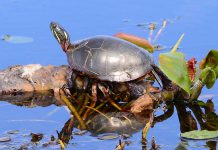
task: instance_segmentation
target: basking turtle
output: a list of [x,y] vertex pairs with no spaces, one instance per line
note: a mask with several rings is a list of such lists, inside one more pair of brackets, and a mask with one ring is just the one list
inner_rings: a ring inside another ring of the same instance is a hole
[[150,53],[143,49],[129,42],[115,37],[102,35],[98,36],[91,37],[83,40],[72,43],[70,43],[70,38],[68,33],[58,24],[53,22],[49,25],[55,37],[65,53],[67,54],[68,62],[72,70],[78,74],[72,78],[75,80],[76,78],[81,76],[84,77],[82,86],[85,88],[87,87],[87,83],[89,79],[93,79],[92,88],[92,94],[96,97],[96,91],[97,86],[104,94],[108,91],[102,84],[99,84],[103,82],[106,83],[108,82],[113,83],[126,83],[124,84],[134,83],[134,81],[142,80],[147,74],[152,74],[156,79],[162,88],[162,82],[156,72],[157,67],[155,65],[152,57]]

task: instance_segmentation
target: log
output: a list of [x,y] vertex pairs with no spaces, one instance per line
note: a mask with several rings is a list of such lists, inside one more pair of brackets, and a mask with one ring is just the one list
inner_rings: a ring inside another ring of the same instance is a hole
[[67,78],[70,71],[70,68],[67,66],[50,66],[52,65],[46,66],[42,66],[39,64],[32,64],[23,66],[20,65],[12,66],[0,71],[0,95],[4,95],[17,94],[26,92],[41,91],[45,91],[52,90],[55,92],[64,85],[67,84]]
[[[39,64],[30,64],[25,66],[18,65],[9,67],[6,69],[0,71],[0,100],[8,101],[10,103],[17,105],[25,105],[32,108],[31,102],[38,106],[47,106],[53,104],[59,105],[63,104],[58,90],[68,83],[68,77],[71,71],[69,67],[65,65],[59,66],[43,66]],[[152,106],[154,98],[153,98],[148,103],[146,94],[139,97],[138,96],[138,100],[142,99],[147,101],[146,103],[136,103],[139,101],[133,101],[132,107],[131,105],[132,110],[138,110],[138,107],[143,108],[152,109]],[[178,91],[176,90],[174,91],[168,91],[157,93],[154,95],[158,101],[172,100],[175,96],[174,94]],[[30,101],[27,103],[21,103],[25,101]]]

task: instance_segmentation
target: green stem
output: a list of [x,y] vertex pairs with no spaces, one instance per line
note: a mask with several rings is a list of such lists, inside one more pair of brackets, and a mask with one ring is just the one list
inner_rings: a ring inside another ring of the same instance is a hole
[[199,80],[197,80],[194,84],[194,85],[191,89],[191,95],[189,99],[190,101],[193,100],[197,99],[201,93],[201,91],[204,86],[204,84]]

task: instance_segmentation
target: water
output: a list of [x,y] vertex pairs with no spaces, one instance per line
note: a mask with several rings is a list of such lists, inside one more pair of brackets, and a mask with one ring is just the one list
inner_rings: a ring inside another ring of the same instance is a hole
[[[156,22],[160,25],[163,19],[167,19],[171,21],[160,36],[157,42],[167,47],[171,47],[177,40],[182,33],[186,33],[181,45],[180,50],[185,54],[187,59],[194,57],[198,60],[202,59],[210,49],[218,49],[218,31],[217,29],[218,25],[217,14],[218,2],[214,0],[207,1],[203,0],[196,0],[192,1],[184,0],[166,1],[122,0],[118,1],[112,0],[94,0],[90,2],[83,0],[77,1],[43,0],[45,1],[27,0],[20,1],[16,0],[1,0],[0,5],[0,15],[1,21],[0,36],[9,35],[29,37],[33,39],[33,42],[23,43],[17,43],[0,41],[0,51],[1,55],[0,64],[0,70],[9,66],[19,64],[23,65],[27,64],[58,65],[67,64],[65,55],[53,37],[49,28],[50,21],[56,21],[66,28],[71,36],[71,40],[76,40],[99,34],[113,35],[118,32],[125,32],[148,38],[148,30],[144,30],[136,26],[138,24]],[[64,124],[69,118],[69,114],[64,107],[57,108],[54,104],[47,107],[37,107],[31,108],[19,107],[2,101],[0,104],[0,117],[1,121],[0,128],[0,135],[4,133],[8,130],[19,130],[22,132],[38,132],[47,135],[56,135],[56,130],[60,131]],[[180,142],[179,134],[180,130],[177,114],[175,112],[172,117],[163,122],[157,124],[148,132],[148,140],[154,136],[158,144],[162,145],[162,149],[174,149]],[[85,136],[75,136],[68,148],[85,149],[114,149],[119,140],[111,140],[101,141],[87,133]],[[140,139],[141,137],[141,131],[133,133],[131,140],[134,142],[125,148],[127,149],[141,149]],[[218,84],[215,84],[211,90],[204,89],[202,95],[213,94],[215,105],[216,110],[218,109],[217,96],[214,97],[217,93]],[[205,142],[198,148],[192,144],[187,149],[207,149],[202,146]],[[154,55],[157,60],[160,52],[156,52]]]

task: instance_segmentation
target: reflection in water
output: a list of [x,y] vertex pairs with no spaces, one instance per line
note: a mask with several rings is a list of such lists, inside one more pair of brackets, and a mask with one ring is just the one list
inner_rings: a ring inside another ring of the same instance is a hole
[[58,99],[58,97],[54,97],[54,95],[53,91],[47,91],[45,92],[29,92],[23,93],[25,92],[19,93],[16,92],[14,95],[13,93],[9,95],[0,95],[0,101],[5,101],[10,103],[14,105],[20,106],[33,107],[42,106],[44,107],[49,106],[53,104],[60,107],[61,103]]
[[[133,114],[128,111],[129,102],[121,103],[116,103],[126,111],[120,111],[115,107],[110,102],[106,100],[101,102],[97,102],[94,108],[91,108],[92,98],[86,93],[75,93],[71,100],[70,100],[76,111],[83,120],[85,128],[86,129],[82,128],[80,121],[78,121],[75,115],[68,120],[63,126],[62,130],[58,129],[58,140],[59,140],[68,145],[71,139],[73,143],[72,136],[76,136],[85,134],[89,132],[91,136],[97,137],[103,140],[119,138],[123,141],[131,140],[130,136],[143,129],[146,124],[149,120],[152,112],[145,112],[138,114]],[[208,100],[206,103],[199,101],[189,103],[184,101],[174,101],[166,102],[165,107],[166,109],[163,114],[154,117],[153,121],[153,125],[154,129],[156,124],[164,121],[168,119],[173,115],[174,111],[174,107],[176,108],[180,124],[180,129],[182,133],[188,131],[197,130],[199,126],[201,130],[205,129],[210,130],[218,130],[218,117],[214,110],[214,105],[212,100]],[[0,98],[12,104],[19,106],[33,107],[40,106],[48,106],[54,104],[60,106],[64,103],[54,97],[52,92],[48,92],[46,93],[25,93],[20,95],[2,96]],[[206,145],[211,148],[215,148],[217,144],[217,140],[210,140],[206,141]],[[55,142],[49,142],[54,145]],[[186,141],[186,139],[182,139],[182,141]],[[76,112],[70,112],[73,114]],[[82,129],[80,132],[78,129]]]

